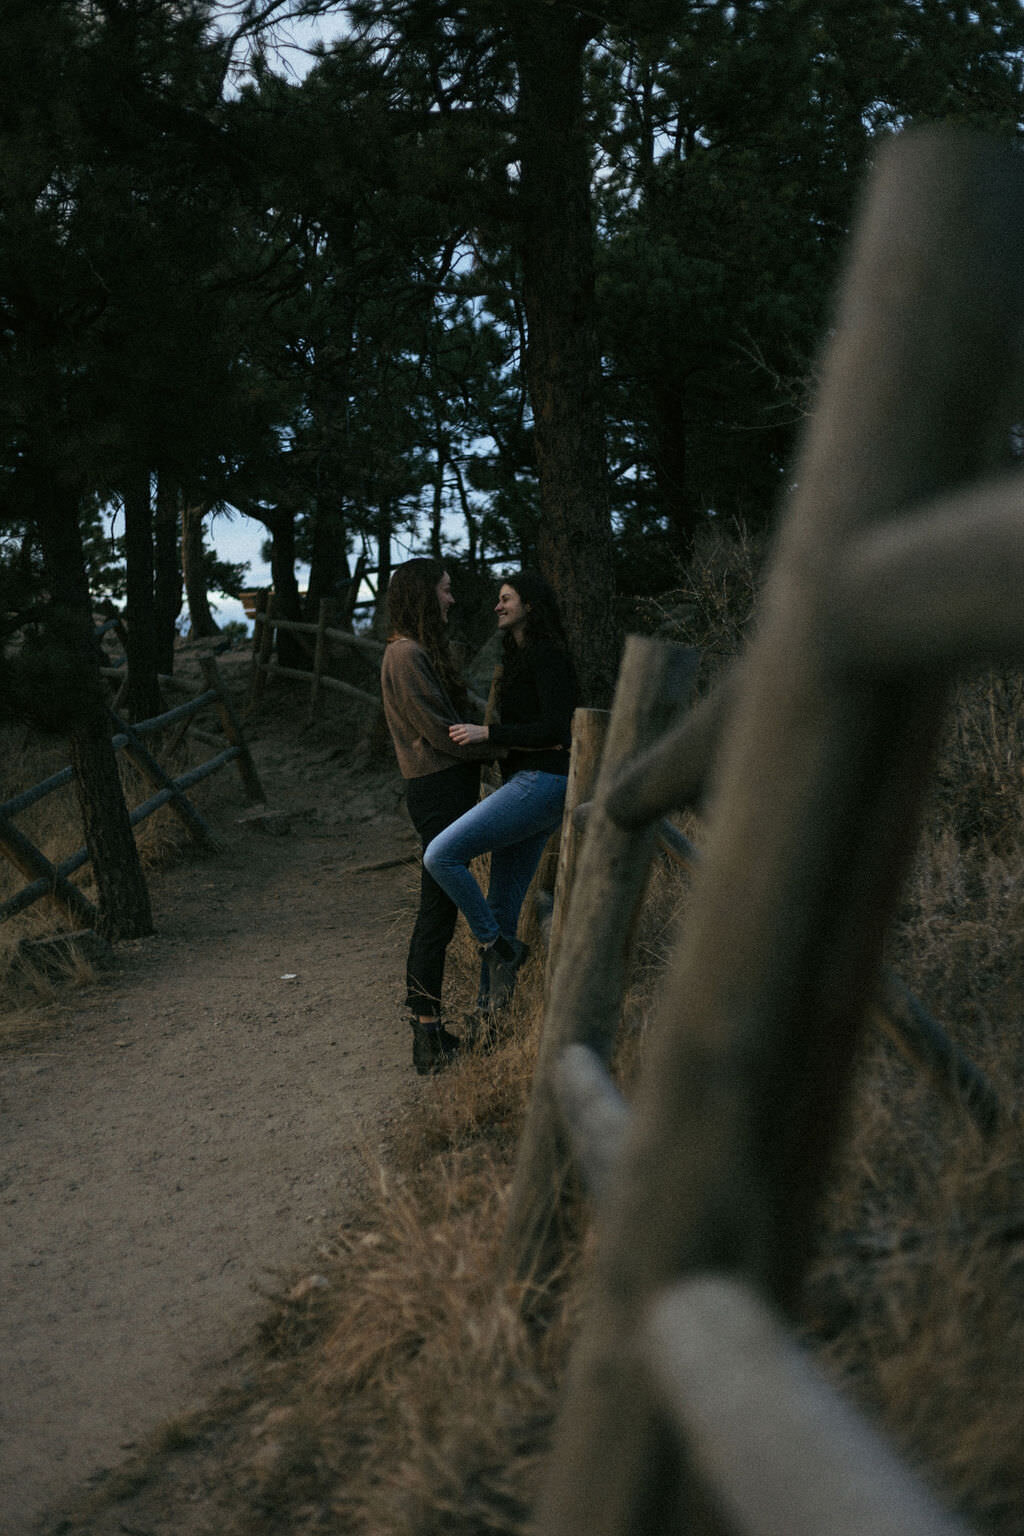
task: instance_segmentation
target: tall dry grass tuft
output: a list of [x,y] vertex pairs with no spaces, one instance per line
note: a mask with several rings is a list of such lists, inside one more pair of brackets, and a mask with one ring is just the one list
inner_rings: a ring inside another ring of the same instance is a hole
[[931,811],[932,829],[951,832],[960,842],[985,842],[996,848],[1019,844],[1021,794],[1024,789],[1024,673],[1002,666],[959,680],[937,768]]
[[369,1533],[522,1532],[526,1527],[535,1477],[551,1417],[555,1382],[565,1349],[564,1329],[554,1329],[538,1344],[520,1320],[514,1291],[502,1280],[500,1249],[508,1190],[508,1169],[488,1158],[457,1153],[408,1190],[382,1190],[379,1223],[348,1252],[345,1311],[326,1342],[317,1383],[328,1419],[345,1444],[358,1446],[360,1485],[339,1478],[331,1506],[343,1529]]
[[1003,1127],[992,1141],[983,1141],[969,1116],[944,1102],[925,1078],[885,1042],[868,1037],[850,1115],[847,1139],[824,1212],[821,1251],[807,1283],[807,1327],[831,1370],[977,1530],[996,1536],[1020,1536],[1024,1529],[1024,1156],[1020,1116],[1024,1073],[1024,851],[1022,787],[1024,678],[1002,670],[966,680],[956,690],[917,854],[889,946],[891,964],[989,1080],[1003,1109]]
[[[823,1362],[845,1390],[877,1418],[909,1458],[978,1530],[1016,1536],[1024,1529],[1024,1394],[1021,1389],[1021,1361],[1024,1357],[1024,1161],[1016,1118],[994,1142],[983,1142],[966,1116],[939,1103],[919,1076],[879,1045],[866,1060],[854,1105],[849,1141],[827,1203],[820,1253],[808,1279],[804,1319]],[[1008,1106],[1019,1094],[1019,1066],[992,1076]]]

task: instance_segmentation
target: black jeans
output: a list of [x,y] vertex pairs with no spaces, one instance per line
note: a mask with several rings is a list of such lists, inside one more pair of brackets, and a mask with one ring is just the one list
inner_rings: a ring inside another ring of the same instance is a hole
[[[406,969],[407,1005],[417,1016],[439,1016],[445,956],[455,928],[458,909],[424,867],[421,871],[420,904],[410,943]],[[477,803],[479,796],[480,764],[474,763],[455,763],[451,767],[432,774],[405,781],[406,801],[409,814],[424,849],[435,836]]]

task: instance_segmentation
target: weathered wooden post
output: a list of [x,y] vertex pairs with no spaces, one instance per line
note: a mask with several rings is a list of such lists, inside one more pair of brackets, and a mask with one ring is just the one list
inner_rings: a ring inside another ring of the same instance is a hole
[[778,1316],[757,1295],[731,1277],[710,1275],[683,1281],[656,1298],[650,1312],[644,1342],[648,1366],[670,1414],[693,1451],[697,1465],[735,1531],[750,1536],[969,1536],[966,1526],[946,1512],[879,1433],[842,1398],[795,1341]]
[[578,854],[582,833],[574,819],[577,806],[591,799],[607,734],[610,713],[606,710],[579,708],[574,713],[572,724],[572,747],[553,891],[553,902],[548,945],[547,974],[549,986],[555,974],[556,959],[564,929],[569,896],[575,876]]
[[[262,698],[266,686],[267,674],[270,664],[274,641],[273,616],[276,604],[274,594],[265,588],[257,597],[254,637],[254,665],[250,701],[252,706]],[[257,647],[255,643],[257,634],[259,638]]]
[[237,761],[243,786],[250,801],[254,803],[264,802],[266,797],[248,746],[224,686],[214,656],[201,657],[200,664],[207,687],[215,691],[223,730],[230,744],[238,749]]
[[695,671],[695,653],[688,648],[633,635],[626,644],[589,817],[548,994],[541,1045],[515,1171],[507,1237],[508,1260],[517,1275],[533,1284],[525,1305],[530,1307],[561,1258],[563,1228],[572,1221],[568,1198],[570,1157],[556,1098],[555,1069],[564,1049],[573,1043],[588,1046],[605,1063],[611,1058],[619,1021],[634,915],[644,889],[657,834],[654,827],[627,832],[613,825],[603,809],[604,796],[622,764],[668,726],[686,704]]
[[320,599],[315,639],[311,688],[308,718],[309,724],[315,720],[322,694],[322,677],[326,655],[326,638],[328,614],[331,606],[328,599]]
[[166,790],[169,794],[168,805],[196,842],[202,846],[215,847],[216,841],[209,825],[188,799],[178,788],[172,776],[166,772],[129,724],[120,719],[111,708],[110,714],[118,734],[115,738],[115,747],[121,741],[125,750],[151,785],[158,790]]
[[892,656],[859,656],[855,623],[835,624],[846,553],[862,534],[989,470],[1006,440],[1024,309],[1024,164],[1014,152],[968,138],[926,130],[883,147],[856,235],[816,410],[793,475],[794,490],[767,580],[759,624],[742,663],[715,760],[707,845],[684,935],[671,965],[606,1202],[590,1307],[570,1375],[537,1523],[542,1536],[650,1536],[686,1529],[693,1503],[705,1504],[677,1451],[643,1361],[639,1318],[656,1293],[682,1275],[713,1268],[740,1275],[783,1311],[794,1303],[812,1237],[814,1216],[845,1104],[855,1046],[879,981],[882,939],[914,840],[921,789],[945,703],[946,677]]

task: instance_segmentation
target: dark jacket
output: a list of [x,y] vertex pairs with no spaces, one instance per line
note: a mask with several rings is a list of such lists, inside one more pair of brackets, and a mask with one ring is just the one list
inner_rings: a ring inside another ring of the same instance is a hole
[[574,669],[568,653],[556,646],[528,646],[506,657],[499,689],[500,723],[491,724],[488,738],[493,746],[508,748],[508,754],[501,764],[503,780],[526,768],[565,775],[569,766],[572,716],[577,704],[578,688]]

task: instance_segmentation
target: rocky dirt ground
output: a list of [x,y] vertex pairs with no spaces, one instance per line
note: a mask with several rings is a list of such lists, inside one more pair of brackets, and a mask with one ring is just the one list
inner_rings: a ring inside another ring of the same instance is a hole
[[[23,1536],[59,1530],[62,1510],[169,1419],[191,1411],[240,1377],[271,1300],[316,1271],[317,1254],[359,1197],[370,1168],[418,1097],[436,1089],[411,1071],[407,1028],[400,1011],[401,975],[417,880],[415,846],[393,764],[352,749],[359,732],[351,721],[304,728],[301,690],[297,698],[271,700],[247,726],[270,814],[247,811],[233,766],[219,773],[207,812],[223,847],[216,854],[190,855],[151,876],[156,935],[118,947],[112,973],[5,1020],[0,1040],[0,1533]],[[237,658],[236,689],[247,676]]]

